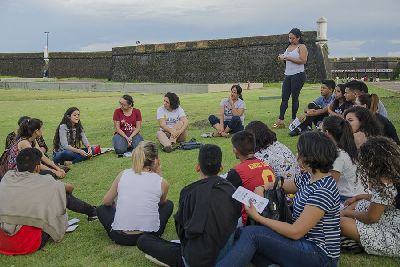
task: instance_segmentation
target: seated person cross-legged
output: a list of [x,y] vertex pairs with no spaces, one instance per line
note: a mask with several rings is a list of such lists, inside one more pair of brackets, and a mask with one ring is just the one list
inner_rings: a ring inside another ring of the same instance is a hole
[[44,246],[50,236],[56,243],[63,238],[67,225],[67,219],[66,208],[76,212],[88,215],[88,221],[97,220],[96,211],[94,207],[72,195],[73,187],[71,184],[66,184],[56,180],[48,174],[40,175],[42,153],[39,149],[33,148],[26,148],[21,150],[16,159],[17,169],[8,171],[3,178],[0,184],[0,253],[8,255],[25,254],[32,253]]
[[218,131],[210,134],[205,134],[205,137],[209,137],[213,136],[220,137],[218,136],[227,137],[230,133],[234,133],[244,129],[244,114],[246,107],[245,103],[242,96],[242,88],[238,85],[233,85],[230,94],[228,98],[223,98],[220,103],[220,107],[218,117],[214,115],[209,115],[209,121],[213,128]]
[[[87,138],[80,120],[80,110],[75,107],[70,107],[64,114],[62,119],[59,125],[56,130],[53,143],[54,147],[53,154],[53,161],[57,164],[61,164],[68,165],[80,162],[89,159],[93,154],[93,148],[91,147]],[[86,147],[81,149],[82,143]]]
[[200,148],[196,170],[199,173],[200,179],[188,185],[181,190],[178,210],[174,217],[175,221],[176,230],[180,243],[170,242],[152,235],[146,234],[139,238],[137,245],[139,249],[157,260],[170,266],[190,266],[194,267],[213,266],[222,257],[233,242],[233,237],[240,214],[240,203],[231,197],[235,190],[233,186],[223,178],[217,176],[222,169],[222,151],[218,146],[207,144]]
[[129,95],[123,95],[119,101],[120,107],[115,110],[113,115],[113,119],[115,130],[114,135],[112,139],[113,146],[116,154],[121,155],[130,150],[134,149],[143,139],[140,133],[141,126],[142,122],[142,118],[141,113],[139,109],[133,107],[134,102],[132,97]]
[[178,96],[175,93],[169,92],[164,96],[164,101],[162,106],[157,109],[157,119],[159,123],[160,129],[157,133],[157,138],[163,147],[163,151],[169,153],[173,151],[173,147],[172,146],[178,142],[184,142],[186,139],[188,123],[188,120],[184,111],[180,105],[180,101]]
[[167,222],[173,211],[173,203],[167,199],[168,187],[166,180],[161,177],[160,160],[158,156],[158,152],[155,144],[148,141],[143,141],[133,150],[132,157],[132,168],[124,170],[116,177],[109,190],[104,197],[103,204],[97,208],[98,217],[111,240],[120,245],[135,246],[139,237],[143,234],[147,232],[157,236],[161,236],[166,226]]

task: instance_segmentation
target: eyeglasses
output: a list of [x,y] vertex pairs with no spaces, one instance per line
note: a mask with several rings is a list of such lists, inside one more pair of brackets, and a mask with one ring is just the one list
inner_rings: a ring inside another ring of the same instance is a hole
[[127,107],[129,107],[129,104],[124,104],[120,102],[119,101],[120,106]]

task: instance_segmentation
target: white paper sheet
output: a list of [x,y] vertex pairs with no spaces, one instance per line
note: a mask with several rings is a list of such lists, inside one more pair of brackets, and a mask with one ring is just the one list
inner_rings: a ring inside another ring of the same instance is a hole
[[258,212],[260,213],[264,210],[268,203],[268,199],[262,197],[241,186],[240,185],[231,197],[246,205],[247,206],[249,206],[250,201],[252,202]]

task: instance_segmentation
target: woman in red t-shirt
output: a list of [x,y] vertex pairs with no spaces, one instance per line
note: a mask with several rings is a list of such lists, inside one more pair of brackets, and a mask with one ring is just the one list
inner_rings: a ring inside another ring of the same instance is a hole
[[135,148],[143,139],[139,133],[141,128],[142,119],[140,110],[133,107],[134,102],[132,97],[129,95],[124,95],[119,99],[120,108],[117,108],[114,112],[113,118],[114,126],[116,130],[112,139],[113,146],[115,150],[116,154],[122,155],[126,152]]

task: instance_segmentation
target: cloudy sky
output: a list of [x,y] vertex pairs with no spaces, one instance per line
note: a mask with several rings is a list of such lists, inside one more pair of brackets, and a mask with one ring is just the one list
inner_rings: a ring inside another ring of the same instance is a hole
[[287,33],[293,26],[305,31],[317,30],[316,20],[324,15],[328,20],[328,43],[331,57],[354,56],[400,56],[400,0],[340,0],[334,1],[320,0],[171,0],[13,0],[0,0],[0,53],[9,52],[42,52],[46,42],[45,31],[49,31],[49,51],[106,51],[117,46],[135,45],[136,41],[143,43],[162,43],[169,42],[280,34]]

